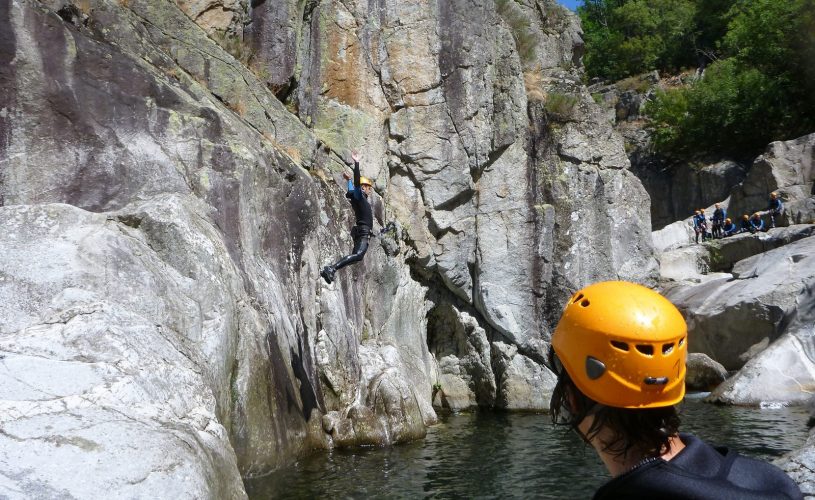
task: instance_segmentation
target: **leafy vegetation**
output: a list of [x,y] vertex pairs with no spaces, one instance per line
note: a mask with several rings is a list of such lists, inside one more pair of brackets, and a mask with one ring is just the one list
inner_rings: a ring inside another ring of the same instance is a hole
[[519,57],[523,65],[528,68],[535,60],[535,48],[538,42],[535,32],[532,27],[528,14],[524,12],[515,0],[496,0],[495,4],[497,12],[509,27],[515,42]]
[[561,120],[566,120],[572,117],[573,111],[580,100],[577,96],[569,94],[557,92],[549,92],[546,96],[544,103],[544,106],[547,112],[554,117]]
[[690,85],[661,92],[645,107],[656,151],[668,156],[730,155],[747,157],[759,152],[769,141],[789,139],[815,131],[815,0],[585,0],[579,11],[586,34],[586,67],[589,75],[617,79],[655,69],[669,73],[691,65],[705,67],[704,76]]
[[588,75],[617,80],[622,78],[658,68],[678,68],[695,64],[696,3],[709,0],[584,0],[584,5],[577,10],[583,25],[586,50],[584,61]]

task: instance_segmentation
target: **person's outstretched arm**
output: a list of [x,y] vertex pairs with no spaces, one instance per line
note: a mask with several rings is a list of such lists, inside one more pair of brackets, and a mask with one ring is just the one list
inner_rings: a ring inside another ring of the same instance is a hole
[[361,176],[359,160],[360,158],[358,152],[352,152],[351,156],[354,162],[353,175],[353,183],[349,178],[348,183],[348,191],[353,192],[353,196],[357,199],[361,199],[363,195],[361,185]]
[[360,158],[358,152],[352,152],[351,156],[354,162],[354,177],[353,179],[355,188],[360,188],[361,186],[360,181],[361,183],[361,177],[359,161]]

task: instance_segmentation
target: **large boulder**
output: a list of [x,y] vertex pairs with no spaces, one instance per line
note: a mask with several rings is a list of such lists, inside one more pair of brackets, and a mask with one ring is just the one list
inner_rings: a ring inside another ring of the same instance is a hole
[[806,304],[799,304],[799,298],[815,279],[815,237],[809,237],[741,261],[734,266],[731,277],[719,278],[696,285],[686,284],[677,284],[667,287],[666,295],[685,314],[689,330],[689,346],[695,352],[702,352],[719,362],[728,370],[738,370],[754,353],[750,348],[757,344],[766,345],[778,339],[788,326],[785,317]]
[[737,374],[720,386],[710,395],[709,399],[716,402],[741,405],[759,405],[767,403],[794,404],[802,405],[812,402],[815,391],[815,277],[805,278],[805,287],[796,298],[796,309],[786,321],[788,325],[783,336],[749,361]]
[[737,262],[770,250],[781,247],[795,241],[815,235],[815,224],[800,224],[790,226],[771,229],[765,233],[758,233],[754,234],[744,233],[721,239],[710,240],[703,245],[708,254],[707,260],[709,269],[714,272],[729,272]]
[[730,207],[733,214],[752,213],[768,208],[769,194],[774,191],[778,192],[785,204],[784,214],[777,223],[784,224],[815,224],[815,193],[812,188],[815,181],[815,133],[788,141],[780,141],[771,143],[763,154],[755,160],[741,186],[733,191]]
[[698,391],[709,391],[725,381],[727,377],[727,371],[721,364],[713,360],[705,354],[696,352],[688,353],[687,361],[686,386],[687,390]]
[[700,282],[725,277],[722,273],[730,272],[737,262],[815,234],[815,225],[803,224],[771,229],[765,233],[742,233],[721,239],[714,239],[698,244],[689,245],[683,241],[690,226],[684,221],[680,221],[653,233],[654,240],[669,248],[658,254],[661,278],[669,280]]

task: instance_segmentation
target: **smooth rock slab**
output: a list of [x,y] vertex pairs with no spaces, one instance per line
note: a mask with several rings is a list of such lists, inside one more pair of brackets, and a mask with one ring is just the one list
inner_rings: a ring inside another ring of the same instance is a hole
[[[220,419],[217,398],[222,390],[215,374],[236,354],[219,325],[230,321],[207,309],[210,289],[227,284],[229,273],[211,282],[201,275],[194,281],[160,259],[141,233],[120,222],[115,215],[93,214],[68,205],[0,206],[0,318],[0,469],[10,481],[0,482],[0,495],[12,498],[54,497],[83,498],[124,497],[240,498],[245,496],[234,451]],[[164,213],[176,213],[179,226],[197,209],[180,198],[170,197],[140,207],[144,220],[159,205]],[[201,307],[216,324],[201,324],[193,320]],[[197,283],[198,300],[185,295],[193,282]],[[196,234],[202,249],[207,229],[203,225]],[[203,261],[193,274],[209,271]],[[176,231],[176,240],[181,246],[183,229]],[[183,258],[174,262],[182,268]]]
[[786,318],[798,308],[807,306],[798,302],[799,297],[815,280],[815,237],[810,237],[738,262],[733,269],[733,277],[717,279],[696,285],[679,284],[666,289],[666,296],[685,314],[689,331],[689,347],[692,352],[702,352],[719,362],[728,370],[739,370],[754,353],[749,351],[751,347],[762,342],[771,342],[779,338],[787,327]]
[[722,403],[744,405],[759,405],[767,403],[794,404],[811,404],[815,399],[815,280],[810,279],[796,300],[797,308],[792,314],[786,334],[752,359],[737,374],[720,386],[709,396],[709,400]]

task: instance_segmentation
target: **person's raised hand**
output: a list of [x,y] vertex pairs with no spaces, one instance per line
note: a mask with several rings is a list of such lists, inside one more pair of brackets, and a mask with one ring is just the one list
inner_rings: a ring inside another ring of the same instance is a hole
[[342,175],[345,180],[350,180],[352,177],[350,173],[346,171],[344,171]]
[[356,151],[352,151],[351,156],[354,162],[359,162],[360,158],[360,156],[358,152]]

